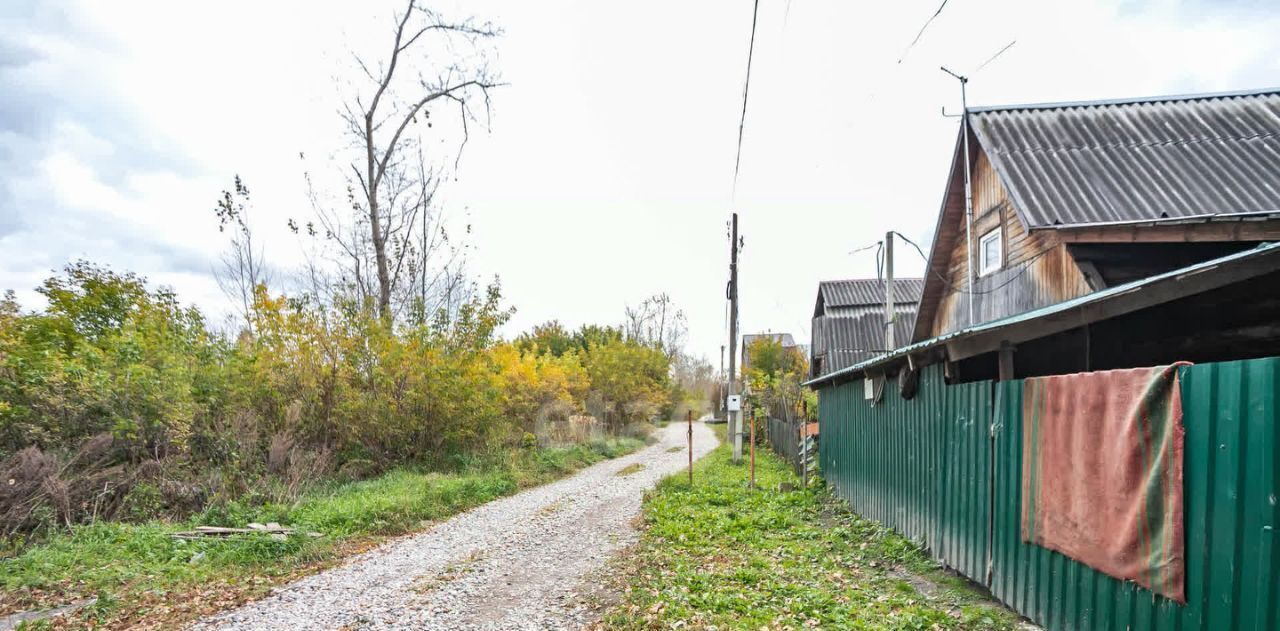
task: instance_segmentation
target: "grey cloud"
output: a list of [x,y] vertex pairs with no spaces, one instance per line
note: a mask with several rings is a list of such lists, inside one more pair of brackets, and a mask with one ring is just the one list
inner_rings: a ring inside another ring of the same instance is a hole
[[[33,0],[6,0],[0,4],[0,237],[11,235],[36,219],[46,220],[50,214],[61,214],[48,186],[30,186],[39,180],[38,165],[48,153],[61,124],[78,125],[103,143],[104,149],[77,151],[77,156],[105,185],[123,189],[129,174],[138,171],[166,171],[185,176],[197,172],[193,161],[170,140],[149,132],[147,122],[128,108],[126,99],[116,98],[115,89],[101,74],[99,65],[114,53],[111,43],[75,22],[62,7]],[[58,51],[57,55],[35,48],[36,39],[61,41],[63,45],[48,49]],[[180,261],[180,267],[191,267],[190,262]],[[17,186],[26,187],[19,196]],[[31,190],[44,191],[43,197]]]

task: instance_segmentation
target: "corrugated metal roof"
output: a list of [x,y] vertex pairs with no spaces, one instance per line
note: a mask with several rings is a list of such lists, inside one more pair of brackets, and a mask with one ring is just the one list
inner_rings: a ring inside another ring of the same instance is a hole
[[[1272,260],[1280,256],[1280,242],[1274,243],[1265,243],[1254,248],[1113,287],[1038,309],[981,324],[910,344],[833,372],[806,381],[803,385],[813,387],[842,376],[860,373],[868,369],[895,361],[953,341],[972,337],[1040,319],[1049,319],[1058,314],[1138,293],[1149,286],[1170,283],[1176,284],[1185,278],[1219,268],[1228,269],[1258,260],[1263,264],[1280,265],[1280,260]],[[1171,300],[1181,296],[1171,292],[1166,299]]]
[[1165,220],[1251,213],[1280,213],[1280,88],[1265,91],[1098,102],[979,108],[969,110],[973,130],[1015,202],[1016,211],[1029,229],[1064,225]]
[[[828,307],[843,307],[852,306],[883,305],[885,301],[884,281],[880,279],[851,279],[843,280],[821,281],[819,285],[819,300]],[[918,303],[924,284],[923,278],[901,278],[894,281],[895,303]]]
[[[884,319],[882,312],[869,312],[850,316],[821,316],[813,318],[812,333],[812,359],[822,359],[821,374],[829,373],[883,354],[886,350],[883,337]],[[895,339],[900,345],[909,341],[915,314],[915,304],[896,310]]]
[[791,334],[787,333],[758,333],[756,334],[745,334],[741,337],[744,350],[753,341],[764,338],[779,342],[782,347],[792,347],[796,346],[795,340]]

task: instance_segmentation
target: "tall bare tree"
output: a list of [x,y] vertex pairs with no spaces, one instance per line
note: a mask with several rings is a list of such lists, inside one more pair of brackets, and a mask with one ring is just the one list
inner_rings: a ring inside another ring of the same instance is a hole
[[348,211],[316,205],[324,235],[336,242],[347,260],[352,283],[361,294],[375,299],[379,316],[391,320],[402,305],[417,297],[425,302],[453,285],[451,264],[433,265],[433,257],[443,249],[457,256],[441,223],[436,197],[445,169],[438,157],[429,156],[422,137],[433,127],[432,114],[445,105],[455,107],[463,130],[459,153],[469,134],[469,123],[479,122],[477,105],[481,103],[487,120],[490,90],[500,85],[496,73],[489,68],[481,42],[501,34],[493,25],[470,18],[450,21],[417,0],[408,0],[403,11],[395,16],[395,27],[388,52],[377,60],[355,55],[364,86],[356,86],[344,104],[341,114],[356,154],[346,165]]
[[681,353],[687,333],[687,320],[683,311],[676,308],[674,302],[668,294],[660,293],[645,299],[636,307],[626,306],[624,328],[627,338],[644,344],[650,344],[662,349],[669,359],[674,359]]
[[272,274],[266,262],[262,248],[254,245],[253,234],[249,220],[251,204],[249,190],[240,177],[236,174],[232,190],[224,190],[215,207],[215,213],[219,221],[219,232],[231,231],[231,240],[228,248],[221,257],[221,265],[214,270],[217,283],[228,299],[236,302],[247,331],[252,332],[252,311],[255,291],[258,286],[270,284]]

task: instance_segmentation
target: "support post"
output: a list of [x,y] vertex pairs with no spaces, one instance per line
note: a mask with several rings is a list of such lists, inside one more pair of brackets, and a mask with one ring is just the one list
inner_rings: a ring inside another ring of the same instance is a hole
[[802,488],[808,488],[808,456],[806,443],[807,435],[807,414],[806,417],[801,419],[801,423],[798,429],[799,439],[797,451],[799,457],[802,479]]
[[1014,355],[1015,347],[1007,341],[1002,341],[998,353],[998,381],[1008,381],[1014,379]]
[[692,487],[693,481],[693,447],[692,410],[687,410],[687,422],[688,428],[687,432],[688,448],[688,475],[689,483]]
[[893,231],[888,231],[885,236],[885,282],[884,286],[885,294],[885,315],[883,340],[884,344],[883,348],[887,351],[892,351],[896,348],[895,337],[895,310],[893,252]]
[[755,475],[755,428],[756,424],[755,421],[756,411],[753,407],[749,416],[750,430],[750,488],[756,488]]

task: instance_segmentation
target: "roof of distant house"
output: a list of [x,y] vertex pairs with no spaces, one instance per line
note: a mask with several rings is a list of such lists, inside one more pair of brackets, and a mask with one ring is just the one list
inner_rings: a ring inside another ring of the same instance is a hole
[[1121,100],[969,108],[973,131],[1012,198],[1015,211],[1028,229],[1069,226],[1205,220],[1223,217],[1237,219],[1244,215],[1280,217],[1280,87],[1262,90]]
[[764,338],[779,342],[784,347],[795,347],[796,343],[792,335],[788,333],[758,333],[756,334],[744,334],[742,338],[744,353],[747,346],[755,340]]
[[[814,316],[823,315],[819,312],[823,304],[826,308],[839,307],[866,306],[884,305],[885,300],[884,279],[849,279],[841,280],[820,281],[819,286],[818,307]],[[918,303],[924,284],[923,278],[901,278],[894,281],[895,304]]]

